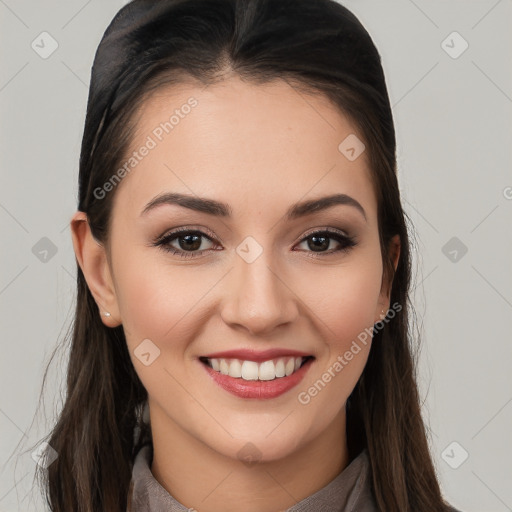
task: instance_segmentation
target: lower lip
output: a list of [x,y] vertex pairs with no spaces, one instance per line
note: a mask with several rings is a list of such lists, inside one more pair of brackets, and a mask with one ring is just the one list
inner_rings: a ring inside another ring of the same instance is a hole
[[269,399],[277,397],[290,390],[301,382],[314,359],[308,359],[299,369],[289,376],[266,381],[254,380],[251,381],[240,378],[234,378],[216,371],[206,364],[200,362],[213,380],[221,387],[232,394],[238,397],[248,399]]

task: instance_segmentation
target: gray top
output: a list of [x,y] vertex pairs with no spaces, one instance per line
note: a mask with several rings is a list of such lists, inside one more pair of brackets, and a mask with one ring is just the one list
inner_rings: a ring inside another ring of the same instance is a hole
[[[336,477],[327,485],[315,493],[303,499],[283,512],[378,512],[370,487],[370,469],[367,451],[364,450]],[[152,462],[152,444],[147,444],[141,448],[135,458],[129,495],[128,512],[190,512],[194,510],[186,507],[173,498],[158,482],[152,474],[150,469]]]

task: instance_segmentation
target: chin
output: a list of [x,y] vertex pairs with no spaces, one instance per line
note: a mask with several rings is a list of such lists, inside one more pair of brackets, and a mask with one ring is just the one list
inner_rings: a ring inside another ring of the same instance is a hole
[[284,417],[280,415],[270,423],[255,423],[248,417],[245,426],[240,425],[236,432],[230,431],[233,437],[226,435],[219,438],[208,440],[204,439],[214,450],[225,456],[245,462],[249,461],[268,462],[280,460],[293,455],[298,449],[309,441],[308,433],[304,432],[304,427],[293,424],[290,417],[283,422]]

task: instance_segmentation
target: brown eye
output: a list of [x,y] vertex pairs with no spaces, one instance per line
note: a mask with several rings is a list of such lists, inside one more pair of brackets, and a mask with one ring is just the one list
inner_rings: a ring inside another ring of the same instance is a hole
[[[209,249],[208,247],[204,247],[203,240],[213,241],[206,234],[200,231],[190,230],[185,229],[172,232],[162,237],[153,244],[172,254],[175,254],[181,257],[194,257]],[[177,242],[177,245],[171,245],[176,242]]]
[[[191,258],[199,256],[204,252],[212,248],[203,246],[204,240],[213,243],[212,239],[203,232],[198,230],[191,230],[186,228],[173,231],[156,240],[152,245],[160,247],[164,251],[186,258]],[[329,255],[348,251],[357,244],[354,238],[333,230],[322,230],[310,234],[304,238],[300,243],[306,245],[304,252],[312,253],[312,256],[318,256]]]
[[[301,241],[301,244],[306,244],[309,251],[305,251],[316,253],[319,255],[336,253],[349,250],[356,245],[354,238],[342,234],[337,231],[326,230],[322,231],[318,231],[310,234]],[[338,244],[338,248],[334,248],[331,246]]]

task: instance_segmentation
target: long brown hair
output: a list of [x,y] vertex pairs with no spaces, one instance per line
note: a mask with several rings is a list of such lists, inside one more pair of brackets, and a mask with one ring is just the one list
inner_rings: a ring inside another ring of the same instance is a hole
[[[400,314],[375,333],[367,364],[347,403],[347,438],[351,458],[367,447],[371,465],[372,489],[379,509],[388,512],[427,512],[449,510],[441,495],[421,415],[412,348],[410,286],[411,273],[409,227],[401,203],[397,175],[393,118],[379,54],[366,30],[352,13],[334,0],[133,0],[119,11],[104,33],[93,63],[80,159],[78,209],[86,213],[94,237],[108,248],[112,204],[115,190],[99,198],[97,192],[111,177],[126,156],[136,122],[136,112],[147,96],[160,87],[191,80],[206,86],[220,81],[228,70],[255,84],[282,79],[298,90],[324,95],[359,128],[365,142],[378,204],[379,235],[384,269],[383,283],[392,281],[391,302],[401,304]],[[77,262],[77,294],[67,376],[67,395],[57,423],[46,440],[59,456],[40,476],[46,500],[53,512],[125,512],[133,460],[141,445],[152,438],[148,426],[143,422],[142,409],[148,396],[131,363],[122,326],[108,329],[99,318],[97,306]],[[402,247],[396,271],[391,260],[388,242],[398,233]]]

